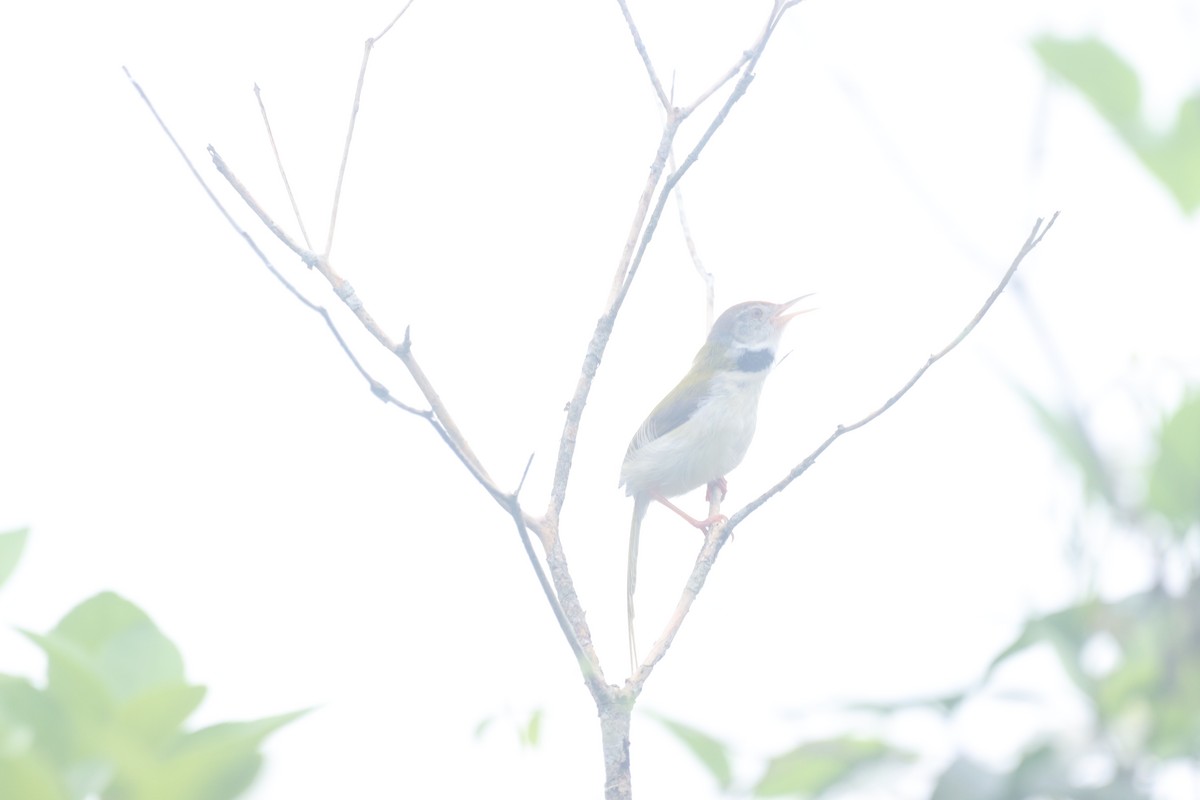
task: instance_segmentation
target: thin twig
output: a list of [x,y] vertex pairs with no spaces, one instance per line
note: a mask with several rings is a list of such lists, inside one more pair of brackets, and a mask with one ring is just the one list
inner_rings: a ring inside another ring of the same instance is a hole
[[780,492],[812,466],[820,455],[842,436],[873,421],[897,403],[924,375],[930,368],[957,347],[977,326],[1007,286],[1023,260],[1042,240],[1052,227],[1059,215],[1056,211],[1046,223],[1042,217],[1037,220],[1025,242],[995,288],[965,327],[940,351],[930,356],[902,387],[874,411],[850,425],[839,425],[828,438],[774,486],[731,516],[727,523],[717,525],[708,534],[678,603],[663,632],[647,654],[643,663],[627,681],[623,690],[631,696],[637,695],[659,660],[665,655],[688,613],[695,598],[702,588],[719,552],[737,526],[772,497]]
[[[688,252],[695,270],[705,286],[705,335],[710,330],[714,321],[715,311],[715,279],[712,273],[706,269],[701,259],[688,222],[682,189],[677,184],[673,194],[679,217],[680,225]],[[669,169],[673,173],[677,171],[673,147],[669,156]]]
[[518,497],[523,487],[529,473],[535,453],[531,453],[528,459],[517,487],[513,493],[513,497]]
[[766,43],[772,33],[785,12],[790,8],[798,4],[802,0],[788,0],[784,2],[776,0],[770,16],[758,41],[749,49],[743,52],[738,60],[716,81],[690,104],[679,111],[684,118],[689,116],[701,105],[741,72],[744,65],[751,60],[757,61]]
[[699,95],[694,101],[683,109],[681,113],[686,117],[692,113],[710,97],[731,80],[738,75],[742,67],[752,55],[753,50],[746,50],[736,63],[729,68],[725,74],[706,90]]
[[316,267],[319,259],[315,253],[303,247],[273,220],[236,176],[228,165],[212,145],[208,145],[207,151],[217,170],[271,233],[298,256],[310,267]]
[[761,36],[744,61],[740,79],[705,131],[679,168],[672,171],[664,182],[655,207],[646,224],[637,252],[630,263],[615,305],[619,307],[631,285],[646,249],[658,224],[667,197],[694,163],[734,106],[746,92],[754,77],[754,70],[785,10],[797,4],[801,0],[790,0],[784,4],[777,0]]
[[138,82],[134,79],[128,69],[123,67],[125,74],[192,174],[225,219],[250,248],[274,277],[295,297],[305,306],[321,316],[335,339],[355,368],[364,379],[375,396],[409,413],[432,420],[431,412],[421,410],[404,403],[393,396],[387,388],[367,371],[346,342],[326,309],[308,299],[277,269],[252,237],[231,215],[200,174]]
[[664,206],[672,190],[696,161],[711,138],[724,121],[732,107],[745,93],[754,76],[752,71],[757,57],[748,63],[742,77],[704,133],[685,159],[682,165],[668,176],[660,190],[656,204],[648,219],[636,252],[630,264],[614,307],[619,307],[630,288],[648,246],[659,223]]
[[408,0],[408,1],[391,21],[382,29],[380,33],[373,37],[373,41],[377,42],[383,38],[401,18],[412,4],[415,0]]
[[634,22],[625,0],[617,0],[634,42],[636,48],[643,62],[650,80],[658,98],[664,109],[671,109],[671,102],[664,90],[655,70],[637,27]]
[[669,109],[646,183],[639,198],[638,205],[615,273],[611,291],[605,307],[610,309],[620,292],[628,273],[628,269],[643,230],[650,204],[670,156],[673,140],[683,119],[679,115]]
[[[504,505],[507,495],[496,486],[453,422],[437,394],[429,383],[411,351],[411,341],[407,329],[404,343],[389,346],[403,361],[433,408],[429,411],[423,411],[397,400],[383,384],[373,378],[362,366],[338,330],[327,310],[304,297],[269,260],[253,239],[233,218],[197,170],[140,85],[124,67],[125,74],[195,178],[222,215],[270,271],[299,301],[322,317],[351,362],[369,384],[372,393],[384,401],[430,422],[439,435],[492,497]],[[304,249],[274,222],[232,172],[214,148],[210,146],[209,151],[217,168],[243,200],[277,238],[323,274],[337,293],[356,313],[363,325],[382,343],[388,346],[392,341],[363,308],[349,283],[334,272],[326,260]],[[541,534],[542,525],[539,520],[525,515],[525,523]]]
[[305,226],[277,146],[273,133],[268,114],[263,101],[260,87],[255,83],[254,92],[262,117],[274,158],[276,163],[301,234],[307,248],[311,250],[312,245]]
[[396,343],[372,317],[350,283],[335,271],[327,258],[321,257],[302,247],[275,223],[214,148],[210,146],[209,151],[216,168],[247,205],[276,236],[283,243],[324,276],[337,296],[342,299],[372,336],[403,362],[442,425],[456,442],[456,446],[471,463],[475,469],[489,481],[489,492],[503,494],[490,478],[438,394],[424,373],[412,352],[410,333],[406,328],[404,341]]
[[357,117],[359,110],[369,59],[375,43],[390,31],[415,0],[408,0],[393,20],[375,37],[369,38],[365,41],[363,55],[355,90],[351,113],[344,144],[342,158],[338,173],[331,210],[328,233],[323,255],[328,258],[333,244],[342,188],[345,175]]
[[[1072,429],[1094,470],[1101,493],[1115,506],[1120,505],[1111,468],[1103,456],[1087,423],[1063,353],[1025,284],[1018,274],[1008,290],[1025,316],[1040,352],[1058,383],[1063,405],[1063,419]],[[948,240],[983,269],[995,269],[993,259],[977,246],[927,187],[918,172],[911,165],[856,86],[844,77],[839,82],[844,93],[862,117],[866,128],[873,136],[882,154],[901,180],[924,207],[932,219],[942,227]]]
[[366,71],[374,40],[368,38],[364,45],[364,49],[344,145],[341,163],[338,171],[325,246],[324,254],[327,258],[331,253],[339,208],[341,192],[345,175],[365,78]]

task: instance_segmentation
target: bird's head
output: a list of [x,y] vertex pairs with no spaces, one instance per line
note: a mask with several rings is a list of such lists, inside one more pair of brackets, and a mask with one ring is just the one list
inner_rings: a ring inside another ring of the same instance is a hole
[[740,303],[729,308],[714,323],[704,346],[697,355],[697,361],[709,361],[714,369],[719,365],[726,368],[752,372],[768,369],[774,363],[774,356],[787,322],[798,315],[814,309],[808,308],[791,310],[795,304],[812,295],[807,294],[780,304],[758,301]]

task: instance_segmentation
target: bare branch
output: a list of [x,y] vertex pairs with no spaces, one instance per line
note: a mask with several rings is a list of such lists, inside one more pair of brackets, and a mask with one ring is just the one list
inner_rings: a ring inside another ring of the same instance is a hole
[[753,48],[742,53],[738,61],[733,64],[727,72],[712,85],[704,91],[690,104],[682,110],[683,116],[688,116],[716,92],[739,74],[743,65],[752,57]]
[[608,695],[609,690],[599,663],[599,659],[591,643],[590,636],[585,624],[582,631],[570,620],[542,566],[539,558],[533,547],[526,525],[525,518],[518,501],[519,486],[517,491],[508,497],[505,505],[516,526],[520,540],[540,585],[564,636],[567,640],[591,693],[597,700]]
[[332,248],[342,188],[358,113],[370,55],[376,42],[386,35],[412,4],[413,0],[408,0],[393,20],[375,37],[369,38],[365,41],[363,55],[355,91],[342,157],[335,188],[327,237],[323,255],[328,258]]
[[307,248],[311,249],[312,245],[305,226],[278,149],[275,140],[267,111],[261,95],[261,90],[257,83],[254,86],[254,92],[264,124],[274,158],[278,168],[295,217],[303,239]]
[[652,62],[629,10],[625,0],[617,0],[625,20],[630,31],[636,48],[643,62],[650,80],[658,98],[664,109],[671,109],[671,102],[665,92],[653,66]]
[[310,267],[316,267],[318,260],[317,255],[299,244],[270,217],[245,186],[239,180],[213,146],[209,145],[207,149],[216,169],[268,229],[273,234],[286,246],[302,259]]
[[531,453],[528,459],[517,487],[513,492],[513,496],[515,497],[519,496],[529,473],[535,453]]
[[[419,410],[396,399],[385,386],[370,375],[350,349],[326,310],[303,296],[270,261],[254,240],[233,218],[197,170],[141,87],[126,68],[125,74],[191,172],[222,215],[276,278],[303,304],[321,316],[352,363],[368,383],[372,393],[384,401],[430,422],[435,430],[490,495],[504,506],[507,495],[497,487],[469,446],[412,354],[410,337],[407,329],[404,342],[396,346],[366,311],[350,284],[333,271],[326,260],[303,248],[275,223],[230,169],[213,147],[208,149],[216,167],[243,200],[276,237],[311,266],[317,268],[370,332],[401,359],[432,407],[431,411]],[[526,516],[525,523],[541,534],[543,526],[538,519]]]
[[[705,309],[706,315],[705,334],[710,330],[714,321],[715,311],[715,279],[712,273],[706,269],[701,259],[688,222],[682,191],[677,185],[673,194],[679,217],[680,225],[693,266],[705,287]],[[673,148],[669,156],[669,166],[672,173],[678,171]]]
[[[126,75],[195,178],[220,212],[277,279],[306,306],[320,314],[351,361],[368,382],[373,394],[405,411],[425,419],[480,485],[518,521],[519,531],[525,540],[529,529],[533,529],[542,539],[556,584],[563,587],[561,602],[551,601],[552,610],[562,626],[564,619],[570,632],[568,638],[583,673],[598,703],[607,689],[582,608],[574,589],[558,541],[547,544],[544,523],[522,511],[515,497],[502,492],[486,472],[458,429],[412,353],[410,333],[407,329],[402,343],[396,346],[365,310],[348,283],[333,271],[327,260],[303,248],[274,222],[211,145],[209,151],[217,169],[270,231],[310,266],[318,269],[376,339],[400,358],[431,405],[433,410],[423,411],[400,402],[379,382],[369,375],[351,351],[326,310],[305,298],[273,265],[250,235],[239,226],[205,181],[160,116],[141,87],[126,70]],[[545,574],[527,542],[526,549],[536,572]]]
[[615,318],[625,294],[628,269],[648,211],[651,199],[664,171],[673,138],[681,120],[669,110],[668,116],[650,173],[642,193],[618,267],[604,313],[597,322],[596,329],[589,344],[575,392],[567,407],[567,414],[560,442],[547,514],[548,530],[552,537],[557,537],[559,515],[564,502],[583,410],[590,392],[591,385],[603,356]]
[[[1101,492],[1115,508],[1122,505],[1115,487],[1111,467],[1106,461],[1090,429],[1063,353],[1021,277],[1017,275],[1007,291],[1021,309],[1038,344],[1038,349],[1057,381],[1063,405],[1061,412],[1063,421],[1071,427],[1092,466]],[[874,137],[882,155],[887,159],[896,175],[924,207],[932,219],[942,227],[948,240],[955,244],[962,253],[985,269],[994,269],[993,259],[979,248],[928,188],[917,171],[913,169],[898,146],[855,85],[843,77],[839,82],[845,95],[862,117],[865,127]]]
[[325,277],[338,297],[342,299],[372,336],[403,362],[437,417],[456,444],[456,449],[488,483],[489,492],[498,497],[504,495],[493,482],[454,421],[442,400],[424,373],[412,352],[410,333],[406,328],[404,341],[396,343],[372,317],[356,294],[352,285],[334,270],[327,259],[303,248],[274,222],[214,148],[210,146],[209,151],[216,168],[243,200],[277,238]]
[[[695,162],[718,128],[722,125],[732,108],[745,93],[754,77],[754,70],[785,10],[797,4],[801,0],[789,0],[785,4],[777,0],[762,34],[744,61],[740,79],[697,143],[689,153],[680,167],[672,171],[664,183],[654,209],[647,222],[636,254],[630,263],[623,284],[615,305],[619,306],[630,286],[659,221],[667,197]],[[671,113],[669,120],[678,114],[680,119],[690,111],[685,109]]]
[[704,133],[685,159],[682,165],[668,176],[660,191],[654,208],[650,215],[639,242],[638,248],[630,264],[614,305],[614,309],[618,309],[630,287],[643,258],[645,251],[655,232],[667,199],[673,189],[694,163],[715,132],[724,121],[732,107],[744,94],[753,78],[753,62],[748,64],[742,78]]
[[667,117],[647,180],[640,197],[625,245],[620,259],[606,307],[608,310],[615,303],[628,274],[628,270],[641,235],[654,193],[663,173],[671,152],[672,143],[682,121],[681,117],[668,109]]
[[737,526],[772,497],[780,492],[812,466],[818,457],[843,435],[866,425],[890,409],[919,381],[930,368],[953,350],[973,331],[1008,285],[1025,257],[1039,244],[1059,216],[1056,211],[1047,223],[1042,217],[1037,220],[1025,242],[995,288],[969,322],[943,349],[929,357],[901,388],[874,411],[850,425],[841,425],[811,453],[774,486],[730,517],[727,523],[714,527],[707,536],[678,603],[663,632],[647,654],[643,663],[626,682],[625,690],[636,696],[657,663],[664,656],[687,615],[696,596],[702,588],[720,550]]
[[713,84],[699,95],[692,103],[680,110],[681,115],[686,118],[731,80],[737,76],[747,62],[757,60],[769,38],[786,10],[798,4],[802,0],[790,0],[783,2],[776,0],[771,13],[760,37],[748,50],[744,51],[736,62]]
[[355,92],[343,150],[342,158],[337,177],[334,194],[324,252],[326,258],[331,253],[339,208],[341,193],[358,112],[370,54],[374,43],[374,39],[367,39],[364,45],[363,55]]
[[132,76],[127,68],[123,68],[127,77],[197,181],[225,219],[250,248],[275,278],[306,307],[320,315],[337,342],[358,372],[367,382],[371,392],[385,402],[391,403],[400,409],[423,418],[432,419],[431,412],[419,410],[396,399],[384,385],[369,374],[350,348],[325,308],[309,300],[277,269],[252,237],[232,216],[213,192],[180,145],[140,85]]
[[382,31],[373,38],[373,42],[377,42],[385,36],[407,11],[414,1],[415,0],[408,0],[395,17],[384,27]]

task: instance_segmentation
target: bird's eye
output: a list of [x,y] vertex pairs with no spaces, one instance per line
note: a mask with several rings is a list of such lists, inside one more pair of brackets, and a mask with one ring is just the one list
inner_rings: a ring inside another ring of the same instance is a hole
[[752,312],[754,319],[761,319],[764,313],[762,309],[758,307],[755,307]]

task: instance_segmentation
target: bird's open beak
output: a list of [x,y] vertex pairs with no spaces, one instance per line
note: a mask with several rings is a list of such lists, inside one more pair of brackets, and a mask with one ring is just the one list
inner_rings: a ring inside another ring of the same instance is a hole
[[775,311],[771,319],[778,324],[783,324],[792,318],[801,314],[813,311],[816,307],[810,308],[803,308],[787,314],[782,313],[798,302],[807,298],[814,296],[815,293],[809,293],[793,299],[777,306]]

